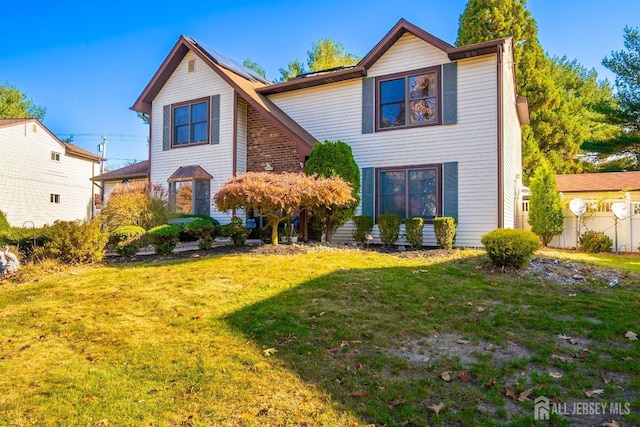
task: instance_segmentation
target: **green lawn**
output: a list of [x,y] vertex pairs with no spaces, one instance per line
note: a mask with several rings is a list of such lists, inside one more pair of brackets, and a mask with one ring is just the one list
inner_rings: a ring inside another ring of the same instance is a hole
[[[611,289],[604,281],[591,280],[583,285],[560,285],[493,270],[482,251],[456,251],[448,256],[400,256],[371,252],[336,249],[291,255],[237,254],[69,269],[27,283],[0,283],[0,425],[167,425],[171,426],[250,425],[535,425],[533,400],[540,395],[558,402],[629,402],[631,414],[588,418],[552,417],[552,425],[597,424],[615,419],[623,425],[640,425],[640,343],[625,338],[626,331],[640,332],[640,281],[630,267],[622,284]],[[438,415],[433,405],[445,404]]]

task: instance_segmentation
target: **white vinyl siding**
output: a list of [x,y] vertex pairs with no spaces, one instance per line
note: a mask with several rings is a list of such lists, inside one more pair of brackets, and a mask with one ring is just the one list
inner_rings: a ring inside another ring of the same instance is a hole
[[520,191],[522,183],[521,130],[516,108],[516,90],[514,81],[515,77],[513,71],[513,60],[507,44],[503,57],[503,98],[504,102],[502,123],[503,131],[504,168],[503,172],[504,192],[504,228],[516,228],[522,207],[520,201]]
[[[362,135],[361,123],[362,81],[359,79],[274,95],[269,98],[319,140],[342,140],[350,145],[359,168],[404,166],[458,162],[458,229],[457,246],[480,246],[480,239],[483,234],[497,227],[498,200],[497,195],[497,93],[496,54],[458,61],[458,124],[393,130]],[[407,33],[368,70],[368,77],[435,66],[449,61],[445,53]],[[436,245],[432,225],[425,225],[424,245]],[[351,231],[346,227],[335,236],[340,239],[351,239]]]
[[[196,55],[189,51],[153,101],[152,106],[152,116],[151,159],[151,183],[164,185],[168,189],[167,179],[181,166],[199,165],[214,177],[211,183],[211,196],[215,194],[219,188],[233,173],[233,154],[234,92],[232,88]],[[163,152],[163,106],[212,96],[220,94],[220,144],[211,144],[173,148]],[[215,205],[211,204],[211,215],[224,223],[230,221],[231,213],[222,213],[215,210]],[[195,72],[188,73],[189,60],[195,60]]]
[[[91,179],[98,165],[90,160],[67,154],[64,146],[37,124],[29,121],[0,129],[0,157],[2,161],[0,165],[0,210],[5,213],[10,224],[19,227],[25,225],[38,227],[52,223],[56,220],[89,220],[91,216],[93,185]],[[60,153],[60,161],[52,161],[51,152]],[[51,203],[51,194],[58,195],[60,203]]]

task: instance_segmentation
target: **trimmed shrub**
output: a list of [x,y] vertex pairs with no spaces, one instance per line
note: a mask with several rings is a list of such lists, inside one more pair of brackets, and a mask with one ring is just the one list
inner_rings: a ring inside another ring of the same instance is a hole
[[95,219],[89,222],[73,221],[56,221],[52,227],[50,227],[51,239],[45,246],[49,254],[53,257],[64,263],[73,264],[79,264],[99,262],[103,259],[106,252],[106,247],[109,238],[108,234],[102,231],[102,224],[99,220]]
[[496,266],[503,267],[512,267],[521,268],[525,266],[533,255],[540,247],[540,240],[537,235],[530,231],[513,229],[496,229],[482,236],[481,241],[485,248],[490,259]]
[[613,242],[609,236],[602,232],[588,231],[580,236],[579,242],[579,246],[580,250],[591,253],[604,252],[612,252]]
[[434,231],[436,239],[437,244],[444,249],[450,250],[455,242],[456,232],[457,227],[455,218],[451,217],[436,217],[433,221]]
[[423,236],[424,220],[422,217],[414,217],[405,219],[405,236],[407,240],[413,248],[418,248],[422,247],[423,240]]
[[146,235],[154,247],[157,254],[162,255],[169,255],[175,248],[179,241],[180,227],[173,225],[164,224],[164,225],[157,226],[148,231]]
[[171,225],[176,225],[180,227],[181,233],[180,231],[179,242],[189,242],[199,240],[199,237],[191,232],[188,232],[185,227],[192,222],[199,221],[203,220],[208,222],[214,226],[219,226],[220,224],[218,220],[205,214],[180,214],[178,217],[170,220],[167,223]]
[[0,211],[0,233],[9,231],[11,227],[10,226],[7,219],[6,220],[6,216],[4,212]]
[[352,234],[352,235],[356,242],[366,243],[366,235],[371,233],[373,228],[374,222],[373,217],[368,215],[362,215],[353,217],[353,221],[356,227]]
[[227,224],[220,227],[220,232],[222,236],[227,237],[231,237],[234,245],[239,246],[243,246],[246,242],[247,238],[251,231],[251,230],[246,228],[242,223],[234,222],[232,219],[232,223]]
[[135,256],[141,244],[141,240],[145,233],[144,227],[136,226],[131,225],[129,226],[123,226],[119,227],[110,234],[110,243],[114,245],[118,254],[122,256]]
[[19,247],[21,251],[29,258],[35,247],[41,247],[51,240],[52,232],[52,226],[45,226],[40,228],[33,228],[29,227],[25,228],[21,227],[12,227],[4,231],[0,231],[0,244],[5,245],[5,244]]
[[202,218],[197,218],[183,225],[183,232],[194,237],[198,240],[198,245],[199,249],[204,250],[211,249],[215,237],[214,234],[217,226],[210,220]]
[[402,222],[402,218],[398,215],[393,213],[386,214],[382,214],[378,216],[378,223],[380,235],[381,242],[385,245],[393,245],[398,240],[399,236],[399,232],[400,226]]

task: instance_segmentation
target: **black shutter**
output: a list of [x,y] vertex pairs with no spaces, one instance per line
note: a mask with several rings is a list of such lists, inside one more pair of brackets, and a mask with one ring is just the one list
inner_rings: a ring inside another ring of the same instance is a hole
[[170,150],[171,146],[171,126],[172,128],[171,119],[171,105],[164,105],[163,108],[163,151]]
[[457,62],[452,62],[450,63],[445,63],[442,68],[443,72],[443,119],[442,124],[453,124],[457,123]]
[[374,127],[375,119],[374,121],[375,99],[374,95],[375,91],[375,79],[371,77],[363,78],[362,85],[362,133],[365,134],[374,132]]
[[449,162],[443,164],[443,216],[453,217],[458,219],[458,162]]
[[362,215],[368,215],[375,218],[374,205],[375,197],[374,174],[374,170],[373,166],[368,168],[362,168],[362,194],[361,201],[362,211]]
[[210,144],[219,144],[220,134],[220,95],[211,96],[210,103]]

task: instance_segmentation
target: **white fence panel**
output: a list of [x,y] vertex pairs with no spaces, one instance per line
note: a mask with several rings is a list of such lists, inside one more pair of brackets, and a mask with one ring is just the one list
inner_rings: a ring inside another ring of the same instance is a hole
[[[589,207],[584,216],[579,219],[569,211],[565,211],[563,233],[554,237],[548,246],[560,248],[575,248],[578,234],[582,234],[587,231],[602,232],[609,236],[614,243],[613,251],[622,252],[638,252],[640,244],[640,202],[631,202],[629,195],[625,199],[607,200],[600,201],[586,200]],[[617,220],[611,209],[612,203],[623,201],[628,204],[628,212],[632,214],[626,218]],[[526,230],[532,229],[528,222],[529,206],[529,201],[523,201],[521,216],[519,220],[519,227]]]

